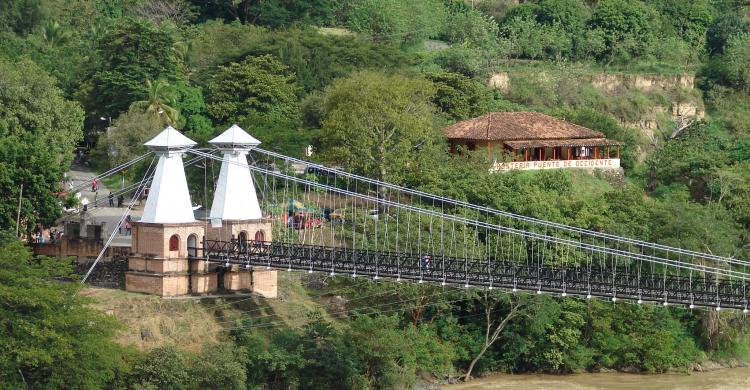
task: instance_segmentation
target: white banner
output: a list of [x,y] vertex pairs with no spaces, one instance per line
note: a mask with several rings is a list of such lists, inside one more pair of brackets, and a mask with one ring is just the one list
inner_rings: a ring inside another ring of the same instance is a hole
[[563,168],[588,168],[611,169],[615,169],[620,167],[620,159],[591,159],[587,160],[563,160],[541,161],[514,162],[504,163],[495,163],[493,168],[497,171],[522,170],[552,169]]

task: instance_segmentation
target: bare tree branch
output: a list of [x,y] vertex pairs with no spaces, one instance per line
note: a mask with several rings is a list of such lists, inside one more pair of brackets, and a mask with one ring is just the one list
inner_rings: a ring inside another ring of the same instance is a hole
[[142,3],[135,8],[134,12],[139,17],[153,22],[159,24],[169,21],[179,25],[187,22],[192,18],[192,13],[189,7],[181,0],[149,0]]

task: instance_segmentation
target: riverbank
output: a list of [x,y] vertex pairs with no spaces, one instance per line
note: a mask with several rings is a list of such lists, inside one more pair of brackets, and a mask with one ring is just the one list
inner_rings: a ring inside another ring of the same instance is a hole
[[445,390],[525,390],[529,389],[550,390],[627,390],[635,389],[642,390],[714,390],[745,389],[750,388],[750,367],[742,367],[704,372],[695,372],[688,374],[641,374],[611,373],[588,373],[565,375],[533,374],[496,374],[473,380],[468,383],[463,383],[441,386]]

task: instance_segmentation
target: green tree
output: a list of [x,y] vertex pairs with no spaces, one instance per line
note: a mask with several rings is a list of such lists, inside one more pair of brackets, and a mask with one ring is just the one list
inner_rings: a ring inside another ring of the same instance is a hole
[[711,54],[723,54],[726,43],[732,36],[743,33],[750,32],[750,22],[742,14],[736,10],[717,15],[712,21],[707,30],[706,39],[707,48]]
[[727,42],[724,50],[724,54],[720,61],[720,68],[719,72],[721,72],[725,83],[739,90],[746,92],[750,92],[750,32],[739,34],[730,37]]
[[55,21],[56,22],[50,22],[42,28],[42,35],[46,43],[51,47],[59,46],[64,44],[71,39],[71,33]]
[[126,111],[132,102],[147,99],[148,91],[145,81],[163,79],[170,83],[178,78],[178,64],[171,50],[174,44],[174,40],[170,33],[150,23],[135,19],[126,18],[120,19],[99,38],[96,51],[99,58],[99,62],[90,80],[81,90],[87,111],[94,117],[107,116],[115,117],[121,112]]
[[720,168],[712,173],[708,184],[708,188],[711,196],[711,200],[724,205],[733,212],[735,220],[742,224],[747,228],[750,224],[750,162],[743,162],[724,168]]
[[252,0],[189,0],[199,12],[201,21],[213,20],[218,18],[228,22],[236,20],[246,24],[255,24],[268,26],[276,28],[288,26],[292,24],[303,24],[326,25],[333,22],[335,14],[339,7],[339,0],[314,0],[310,1],[300,0],[268,0],[264,1]]
[[190,138],[204,146],[213,135],[213,124],[208,117],[207,108],[204,99],[202,89],[198,87],[194,87],[181,82],[171,86],[176,96],[175,107],[179,112],[176,128],[184,129],[188,133]]
[[185,61],[195,72],[190,79],[196,81],[201,85],[205,85],[215,67],[237,60],[254,48],[269,34],[265,28],[252,25],[243,25],[237,22],[226,24],[219,20],[211,20],[196,27],[197,33],[189,42],[189,50]]
[[117,117],[108,131],[101,135],[92,154],[95,164],[102,169],[107,169],[114,167],[146,153],[146,148],[142,145],[157,134],[164,128],[163,123],[160,119],[152,114],[138,110],[130,110]]
[[134,365],[129,377],[129,382],[145,389],[188,390],[194,388],[194,382],[195,378],[191,375],[190,368],[191,357],[185,352],[172,345],[166,345],[155,348],[143,355]]
[[179,117],[179,111],[173,107],[177,98],[177,94],[170,84],[163,79],[159,79],[153,82],[148,78],[145,83],[147,91],[146,100],[135,101],[130,105],[131,109],[137,109],[150,114],[163,121],[171,125],[175,125]]
[[652,240],[659,243],[691,250],[731,257],[734,257],[741,253],[743,232],[741,226],[735,222],[735,216],[723,206],[717,203],[704,205],[687,201],[687,194],[675,193],[663,196],[662,201],[656,203],[651,216],[652,220],[651,227]]
[[271,0],[267,1],[259,1],[247,8],[251,23],[277,28],[287,26],[293,23],[300,24],[328,25],[333,23],[338,6],[339,0]]
[[371,388],[406,388],[413,384],[415,380],[414,373],[416,369],[417,358],[413,346],[413,340],[405,339],[403,333],[398,326],[399,320],[398,316],[359,316],[351,322],[349,331],[345,337],[360,364],[362,374]]
[[560,25],[566,31],[572,33],[579,33],[585,26],[586,21],[589,19],[591,13],[588,7],[580,0],[543,0],[539,2],[539,7],[537,13],[537,19],[542,23],[550,25]]
[[[705,181],[714,168],[723,165],[728,159],[727,146],[728,140],[723,133],[723,129],[718,125],[709,123],[696,125],[682,131],[676,138],[668,140],[660,150],[649,157],[646,162],[650,172],[650,188],[654,189],[658,184],[667,185],[674,183],[685,184],[696,190],[702,188]],[[702,192],[696,191],[698,200],[704,196]]]
[[207,97],[207,110],[217,123],[225,123],[247,121],[257,123],[259,127],[265,124],[286,124],[293,125],[297,123],[299,116],[299,104],[297,96],[299,88],[295,82],[295,78],[284,65],[271,55],[264,55],[255,57],[251,56],[238,63],[232,63],[220,67],[209,83]]
[[588,303],[587,324],[583,337],[588,340],[594,352],[593,357],[594,363],[601,366],[614,368],[639,367],[648,372],[663,372],[671,368],[684,368],[702,357],[691,335],[687,333],[685,326],[678,321],[675,311],[646,305],[613,305],[603,302],[593,300]]
[[327,156],[351,170],[378,179],[397,183],[404,181],[408,170],[416,168],[420,159],[433,153],[440,153],[441,138],[434,125],[434,108],[430,102],[436,92],[428,81],[399,75],[388,75],[377,72],[362,72],[338,81],[327,90],[325,98],[325,116],[321,133],[321,142]]
[[449,42],[467,45],[473,48],[491,51],[492,50],[497,50],[499,29],[496,21],[487,15],[475,10],[465,10],[467,11],[457,13],[450,16],[450,25],[446,25],[446,30],[444,33]]
[[292,329],[278,329],[267,338],[257,332],[245,331],[235,335],[236,343],[245,350],[247,358],[246,372],[248,376],[247,383],[259,386],[268,386],[274,388],[291,388],[299,385],[300,379],[308,362],[303,355],[303,351],[300,347],[302,340],[302,335]]
[[625,61],[630,59],[643,57],[649,54],[656,38],[658,13],[651,7],[643,3],[624,0],[603,0],[598,3],[589,22],[589,27],[603,31],[607,47],[606,62],[610,63],[617,59]]
[[711,3],[707,0],[660,0],[655,2],[656,9],[660,12],[666,32],[679,38],[689,43],[694,50],[704,50],[706,41],[706,32],[712,20]]
[[7,0],[0,2],[0,31],[12,31],[21,34],[26,34],[32,32],[37,26],[41,24],[45,17],[46,11],[41,0]]
[[505,20],[500,29],[502,35],[510,44],[510,54],[518,58],[540,59],[547,58],[558,59],[566,56],[570,54],[573,48],[572,35],[564,30],[562,24],[542,24],[537,21],[535,17],[525,16],[519,16]]
[[313,30],[291,30],[274,32],[265,35],[261,41],[248,48],[245,54],[250,56],[273,55],[294,73],[297,81],[306,92],[321,90],[335,79],[346,76],[358,70],[373,69],[383,70],[388,69],[398,69],[417,62],[415,57],[404,52],[397,47],[373,43],[352,35],[339,36],[322,34]]
[[443,2],[438,0],[414,0],[410,1],[388,0],[353,0],[348,6],[346,16],[347,25],[351,30],[365,34],[377,42],[410,46],[422,43],[426,38],[435,37],[442,31],[446,20],[447,12]]
[[83,112],[78,104],[65,99],[62,91],[55,86],[55,80],[29,60],[14,61],[0,60],[0,226],[8,228],[15,226],[21,184],[24,188],[21,209],[21,231],[31,231],[36,224],[40,222],[48,226],[59,216],[61,211],[59,201],[54,194],[61,191],[61,181],[72,160],[74,147],[82,138]]
[[247,362],[246,357],[239,348],[232,343],[221,343],[217,344],[208,344],[204,345],[202,354],[197,357],[191,369],[191,374],[196,380],[197,389],[214,389],[218,390],[227,389],[246,389],[246,382],[247,376],[245,368]]
[[478,116],[486,112],[492,108],[494,101],[493,93],[487,87],[476,81],[461,74],[445,72],[439,73],[431,72],[424,75],[428,80],[432,81],[436,89],[436,93],[433,102],[451,121],[455,121],[467,119]]
[[492,345],[501,337],[502,333],[511,321],[518,316],[523,315],[530,298],[529,296],[514,295],[492,291],[484,290],[475,299],[484,314],[484,336],[474,357],[471,361],[464,375],[464,380],[469,381],[472,377],[472,373],[476,364],[485,354]]
[[8,388],[102,388],[113,379],[121,367],[121,348],[113,341],[118,325],[115,319],[89,307],[90,300],[78,294],[81,288],[80,283],[61,281],[71,277],[72,266],[68,259],[34,258],[29,249],[18,242],[0,247],[0,342],[4,347],[0,350],[0,382]]

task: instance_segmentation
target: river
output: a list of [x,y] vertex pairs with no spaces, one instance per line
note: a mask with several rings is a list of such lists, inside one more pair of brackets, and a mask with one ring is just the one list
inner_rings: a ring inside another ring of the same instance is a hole
[[730,390],[750,389],[750,368],[741,368],[725,369],[708,372],[697,372],[689,374],[661,374],[647,375],[618,373],[580,374],[566,375],[524,374],[518,375],[498,374],[474,380],[468,383],[443,386],[442,389],[451,390],[525,390],[529,389],[542,390],[675,390]]

